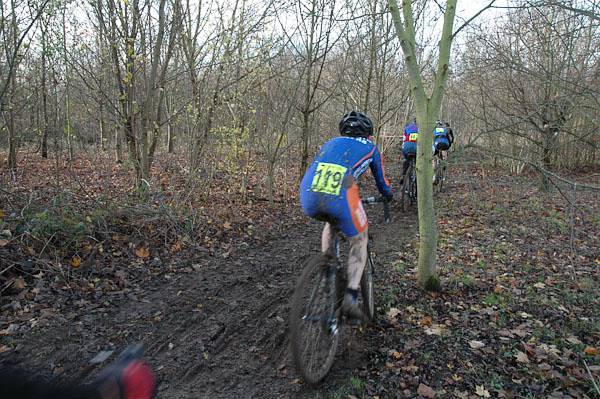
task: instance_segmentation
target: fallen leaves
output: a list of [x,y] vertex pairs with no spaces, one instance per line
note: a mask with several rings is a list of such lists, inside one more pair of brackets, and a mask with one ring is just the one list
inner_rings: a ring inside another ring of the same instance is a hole
[[441,336],[446,335],[447,331],[444,325],[436,324],[432,324],[431,327],[425,328],[425,333],[428,335],[432,335]]
[[388,320],[393,323],[396,321],[396,317],[402,312],[397,308],[392,307],[392,308],[389,309],[386,315],[387,315]]
[[71,258],[70,263],[73,268],[79,268],[81,265],[82,261],[80,257],[76,255],[75,255]]
[[176,253],[181,251],[182,249],[182,245],[181,241],[178,241],[171,245],[170,249],[172,253]]
[[417,390],[417,394],[424,397],[425,398],[430,399],[434,399],[436,396],[436,391],[428,386],[422,383],[420,383]]
[[140,258],[145,259],[149,258],[150,257],[150,253],[148,249],[146,247],[142,246],[140,247],[138,247],[135,251],[135,255]]
[[486,344],[480,341],[475,340],[471,340],[470,342],[469,340],[469,346],[473,349],[479,349],[484,347],[485,345]]
[[490,398],[491,396],[488,390],[482,385],[477,385],[476,388],[476,392],[475,392],[477,396],[486,398]]
[[15,279],[12,285],[12,288],[18,291],[22,291],[26,286],[26,283],[23,277],[19,277]]
[[4,239],[0,239],[0,247],[2,247],[6,246],[9,242],[9,240]]
[[530,363],[529,357],[523,352],[517,350],[514,355],[515,359],[516,357],[517,362],[521,363],[526,364]]
[[595,347],[594,347],[589,346],[584,349],[584,352],[586,355],[593,356],[599,355],[599,350]]

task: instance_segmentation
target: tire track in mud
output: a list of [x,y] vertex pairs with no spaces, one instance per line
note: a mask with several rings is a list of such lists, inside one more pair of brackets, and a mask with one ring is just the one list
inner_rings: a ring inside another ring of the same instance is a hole
[[[305,260],[313,254],[319,244],[321,224],[307,221],[305,225],[300,225],[286,232],[285,236],[260,248],[251,248],[235,253],[227,260],[214,259],[204,271],[196,290],[190,289],[194,281],[179,281],[187,291],[185,295],[175,296],[169,306],[174,312],[153,338],[162,344],[150,346],[148,353],[150,359],[159,369],[159,378],[162,382],[159,392],[159,398],[196,398],[200,397],[221,398],[319,397],[338,384],[347,382],[355,368],[364,367],[371,347],[368,343],[369,331],[365,334],[352,331],[345,335],[330,376],[319,386],[311,388],[298,381],[288,353],[288,324],[289,300]],[[404,238],[403,226],[410,224],[416,230],[415,216],[394,212],[394,220],[388,225],[380,224],[380,209],[369,210],[379,271],[379,285],[384,283],[385,269],[395,257],[399,240]],[[200,311],[194,311],[194,303],[202,303]],[[170,326],[176,326],[171,335],[168,330]],[[189,318],[189,312],[196,313],[195,317]],[[180,289],[172,286],[170,292]]]
[[[162,379],[170,385],[161,392],[161,397],[228,397],[279,396],[281,380],[286,378],[281,372],[286,367],[287,345],[287,316],[289,299],[303,260],[308,256],[304,238],[315,237],[319,227],[315,225],[294,234],[270,243],[263,248],[248,249],[235,254],[236,259],[217,261],[207,269],[202,282],[205,286],[201,291],[190,296],[191,302],[202,301],[201,315],[176,337],[160,337],[176,338],[178,342],[171,352],[184,353],[188,359],[184,364],[179,364],[166,372]],[[163,344],[153,360],[160,362],[174,356]],[[170,319],[175,321],[186,312],[178,312]],[[197,345],[199,337],[203,341],[201,345]],[[176,370],[182,371],[176,376]]]

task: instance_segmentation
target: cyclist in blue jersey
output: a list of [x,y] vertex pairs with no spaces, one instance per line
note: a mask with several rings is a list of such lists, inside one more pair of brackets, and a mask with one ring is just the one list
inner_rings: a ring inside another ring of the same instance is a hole
[[[449,123],[445,123],[440,120],[436,121],[436,126],[433,133],[434,135],[432,149],[434,157],[437,155],[441,161],[444,159],[444,151],[448,151],[454,140],[454,135]],[[434,173],[433,178],[433,185],[440,183],[436,179],[437,173]],[[436,161],[434,158],[433,164],[435,170]]]
[[336,223],[341,232],[349,237],[350,247],[348,262],[348,284],[341,310],[351,317],[364,319],[363,313],[358,306],[358,289],[367,257],[368,229],[367,217],[363,208],[356,180],[370,167],[378,189],[387,200],[391,200],[393,196],[390,185],[385,176],[383,159],[377,147],[372,141],[373,125],[370,119],[361,112],[351,111],[343,116],[339,124],[340,137],[333,138],[323,145],[305,174],[300,186],[300,202],[306,216],[326,221],[322,234],[321,249],[326,253],[331,243],[333,231],[330,222]]
[[445,123],[441,121],[437,121],[435,126],[434,132],[433,151],[435,156],[442,151],[447,151],[451,145],[454,140],[454,136],[452,130],[449,125],[449,123]]
[[409,159],[413,159],[416,157],[417,147],[417,142],[419,131],[415,118],[412,122],[408,123],[404,128],[402,150],[404,159],[402,175],[400,180],[400,184],[403,184],[403,181],[409,166]]

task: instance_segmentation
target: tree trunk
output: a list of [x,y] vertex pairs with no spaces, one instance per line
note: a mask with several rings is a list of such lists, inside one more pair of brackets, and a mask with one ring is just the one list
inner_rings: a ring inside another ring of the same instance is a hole
[[308,159],[309,155],[308,151],[308,147],[310,136],[310,125],[309,127],[310,119],[310,115],[307,111],[302,113],[303,118],[302,131],[302,148],[300,168],[300,179],[306,171],[308,164]]
[[432,149],[434,121],[440,114],[441,104],[449,69],[450,50],[453,36],[453,25],[457,0],[447,0],[441,38],[439,44],[439,58],[431,97],[427,97],[422,79],[421,70],[417,60],[413,12],[411,0],[402,0],[402,8],[403,20],[396,0],[389,0],[389,6],[400,43],[403,51],[411,85],[411,90],[417,111],[417,120],[420,133],[417,145],[417,179],[419,230],[420,236],[418,266],[418,280],[421,287],[428,290],[436,290],[440,288],[436,268],[437,230],[433,199],[432,179],[433,175],[432,158]]
[[106,151],[106,147],[105,143],[107,140],[105,134],[104,112],[104,101],[100,100],[99,108],[98,113],[99,111],[99,133],[100,149],[103,153],[104,152]]
[[123,163],[122,146],[122,135],[120,134],[121,130],[121,128],[117,127],[115,129],[114,141],[115,139],[115,152],[116,162],[120,164]]
[[12,99],[14,96],[14,76],[12,80],[10,92],[10,97],[8,105],[8,114],[7,127],[9,136],[8,145],[9,143],[8,164],[8,168],[14,180],[16,178],[17,166],[17,144],[15,128],[15,122],[14,107],[12,103]]
[[371,89],[377,54],[377,44],[376,46],[377,38],[376,32],[377,12],[377,6],[378,0],[373,0],[371,14],[371,24],[370,28],[371,30],[370,45],[369,66],[366,83],[365,92],[364,102],[362,108],[363,112],[367,113],[369,108],[370,96]]
[[41,30],[42,36],[42,74],[41,78],[42,100],[42,105],[43,123],[41,143],[41,154],[42,158],[48,158],[48,145],[49,123],[48,107],[47,102],[48,102],[47,83],[47,52],[46,29],[42,28]]
[[73,137],[72,138],[70,115],[70,96],[69,89],[70,91],[69,78],[69,69],[68,67],[69,63],[67,58],[68,54],[67,50],[66,29],[66,6],[63,10],[63,48],[64,64],[67,68],[65,74],[65,123],[64,130],[66,137],[69,155],[69,159],[71,162],[74,158]]

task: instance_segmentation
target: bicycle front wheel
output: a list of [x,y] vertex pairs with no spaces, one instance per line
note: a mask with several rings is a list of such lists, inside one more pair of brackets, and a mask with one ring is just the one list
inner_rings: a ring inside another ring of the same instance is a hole
[[363,300],[363,304],[364,312],[370,321],[373,321],[375,316],[374,288],[373,278],[374,276],[374,265],[373,258],[369,252],[366,263],[361,280],[361,292]]
[[290,341],[293,360],[297,371],[307,383],[314,384],[322,380],[328,373],[334,361],[340,336],[339,311],[336,305],[335,261],[326,255],[320,254],[309,261],[297,283],[292,300],[290,315]]

